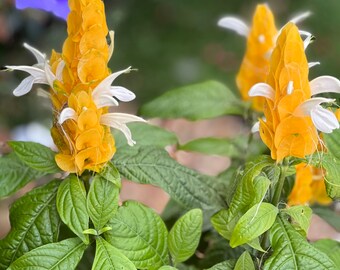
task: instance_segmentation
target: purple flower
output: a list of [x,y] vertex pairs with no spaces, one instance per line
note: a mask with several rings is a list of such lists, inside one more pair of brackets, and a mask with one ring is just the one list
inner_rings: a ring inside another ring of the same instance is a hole
[[68,0],[16,0],[16,6],[18,9],[22,9],[31,8],[44,10],[50,12],[51,12],[58,17],[62,18],[62,19],[66,20],[68,13],[69,13]]

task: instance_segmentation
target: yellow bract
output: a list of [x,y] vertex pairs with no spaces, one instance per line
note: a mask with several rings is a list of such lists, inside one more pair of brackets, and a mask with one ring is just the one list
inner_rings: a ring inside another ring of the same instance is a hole
[[238,74],[236,80],[240,92],[243,100],[247,100],[251,99],[253,108],[258,111],[263,111],[264,99],[263,97],[258,97],[250,98],[248,94],[249,89],[256,83],[265,81],[268,74],[269,66],[269,56],[275,44],[275,38],[278,32],[276,28],[274,18],[272,13],[268,6],[263,4],[257,6],[253,19],[252,25],[247,40],[247,49]]
[[[303,102],[311,98],[311,92],[308,79],[308,63],[305,55],[303,42],[301,38],[297,27],[292,23],[288,23],[283,29],[278,39],[270,60],[270,70],[267,78],[267,82],[274,90],[274,99],[265,98],[265,102],[264,113],[266,120],[260,120],[260,135],[264,143],[270,148],[272,158],[278,161],[278,162],[289,156],[302,157],[311,154],[316,150],[318,143],[318,134],[310,116],[296,116],[294,113],[297,107]],[[293,85],[294,90],[290,92],[288,86]]]
[[318,203],[324,205],[330,204],[332,201],[328,196],[326,192],[325,184],[324,179],[324,173],[322,169],[319,169],[304,163],[302,163],[296,166],[296,177],[294,186],[292,191],[288,198],[288,205],[297,205]]
[[[101,0],[70,0],[69,3],[71,11],[67,19],[68,31],[68,36],[64,43],[62,53],[59,54],[53,51],[50,61],[53,73],[56,74],[61,61],[65,61],[65,66],[62,71],[62,78],[53,82],[54,86],[50,93],[54,110],[54,124],[51,131],[53,139],[59,150],[56,159],[58,166],[64,171],[81,174],[86,169],[98,172],[104,164],[111,159],[116,150],[114,140],[110,132],[110,128],[100,124],[100,118],[102,114],[107,113],[108,108],[97,109],[91,94],[94,88],[105,78],[110,74],[107,64],[109,60],[109,47],[106,40],[108,32],[105,16],[104,5]],[[61,111],[67,107],[73,109],[76,114],[77,118],[65,120],[61,125],[58,121]]]

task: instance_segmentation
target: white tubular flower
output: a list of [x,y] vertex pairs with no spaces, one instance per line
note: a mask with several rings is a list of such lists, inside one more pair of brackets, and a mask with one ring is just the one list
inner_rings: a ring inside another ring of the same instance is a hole
[[124,73],[128,73],[131,71],[131,67],[127,67],[129,68],[113,73],[106,78],[93,90],[92,95],[94,102],[98,108],[114,106],[118,106],[118,102],[116,99],[126,102],[130,101],[135,99],[135,94],[129,90],[123,87],[119,86],[111,86],[114,80],[120,75]]
[[312,98],[307,100],[298,106],[295,111],[293,115],[300,116],[310,116],[312,120],[315,127],[320,131],[324,133],[331,133],[335,129],[339,128],[339,123],[334,114],[334,113],[324,108],[319,104],[324,103],[330,103],[336,100],[332,99],[318,97],[316,98]]
[[16,96],[21,96],[26,94],[31,91],[34,83],[40,84],[44,84],[48,85],[52,87],[55,77],[51,70],[51,69],[46,59],[46,55],[42,53],[36,49],[25,43],[24,42],[24,47],[30,51],[34,55],[38,62],[32,66],[24,66],[26,65],[18,66],[5,66],[9,71],[17,70],[26,72],[31,75],[26,78],[14,89],[13,94]]
[[274,101],[275,93],[274,89],[268,84],[266,83],[258,83],[251,87],[251,88],[249,91],[249,96],[252,97],[264,97]]
[[249,28],[247,24],[240,19],[235,17],[229,16],[221,18],[218,22],[218,26],[235,31],[237,33],[242,36],[247,37],[249,33]]
[[129,145],[132,146],[137,143],[132,139],[132,137],[131,132],[127,126],[126,124],[130,122],[146,122],[143,118],[136,116],[128,114],[120,113],[106,113],[108,114],[103,114],[100,119],[100,123],[107,126],[120,130],[125,136]]

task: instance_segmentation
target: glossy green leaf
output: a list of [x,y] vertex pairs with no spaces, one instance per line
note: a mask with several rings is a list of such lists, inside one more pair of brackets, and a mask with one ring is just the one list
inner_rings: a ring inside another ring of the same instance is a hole
[[87,244],[89,243],[88,235],[84,235],[83,231],[89,229],[89,216],[87,212],[86,203],[86,191],[83,182],[74,175],[70,175],[65,179],[63,180],[58,190],[57,197],[57,207],[60,217],[65,224],[79,237]]
[[[132,134],[133,140],[135,140],[138,145],[150,145],[157,146],[163,148],[169,145],[173,145],[179,143],[175,133],[166,130],[156,126],[150,124],[137,122],[127,124]],[[116,146],[118,149],[127,145],[126,137],[119,131],[115,131],[114,134]]]
[[244,154],[241,148],[237,145],[233,139],[225,139],[210,137],[206,138],[200,138],[189,142],[183,145],[181,145],[177,148],[180,150],[195,152],[203,153],[204,154],[224,156],[231,157],[238,157]]
[[62,269],[75,269],[81,258],[87,246],[78,238],[70,238],[57,243],[53,243],[42,246],[31,251],[25,254],[18,259],[13,263],[11,265],[7,270],[28,270],[35,269],[33,270]]
[[255,177],[253,181],[255,194],[253,201],[253,204],[255,204],[261,201],[265,198],[267,192],[271,184],[271,181],[267,178],[269,177],[262,175],[258,175],[260,176]]
[[0,180],[1,178],[0,185],[0,198],[8,196],[12,194],[24,186],[28,183],[41,177],[45,175],[46,173],[34,170],[35,169],[30,168],[25,164],[13,153],[2,157],[0,157]]
[[165,266],[163,266],[158,269],[160,270],[177,270],[177,268],[167,265]]
[[215,265],[207,269],[208,270],[234,270],[235,264],[236,264],[236,260],[228,260],[223,262],[222,262]]
[[96,240],[96,252],[94,262],[92,268],[92,270],[106,270],[110,269],[131,270],[136,270],[136,268],[132,262],[117,249],[111,245],[102,238],[99,236]]
[[7,236],[4,239],[0,240],[0,269],[6,269],[15,260],[24,254],[33,249],[49,243],[56,242],[58,238],[60,221],[56,207],[56,195],[60,181],[55,180],[41,187],[35,189],[26,194],[15,202],[10,209],[10,214],[11,230]]
[[310,207],[302,205],[296,205],[298,206],[294,206],[284,209],[283,212],[288,214],[288,215],[292,217],[293,220],[306,234],[307,235],[310,224],[311,219],[312,215],[312,210]]
[[322,239],[313,243],[313,246],[318,249],[322,251],[323,253],[327,254],[334,263],[336,267],[336,269],[340,269],[340,243],[337,241],[330,239]]
[[164,265],[168,265],[169,261],[167,241],[168,233],[165,225],[161,218],[151,209],[137,202],[131,201],[126,201],[118,210],[115,216],[109,222],[108,226],[112,227],[112,230],[105,233],[105,237],[109,243],[120,250],[127,258],[133,262],[136,268],[145,269],[157,269]]
[[161,96],[146,104],[141,109],[141,115],[148,117],[173,118],[185,118],[191,120],[195,120],[212,118],[223,115],[232,114],[243,115],[244,110],[239,99],[224,85],[215,81],[207,81],[205,82],[191,85],[172,90],[167,92]]
[[87,198],[87,210],[90,217],[96,229],[97,230],[101,230],[107,223],[110,218],[114,215],[118,208],[119,198],[119,189],[116,185],[109,181],[99,175],[96,175],[91,183]]
[[170,253],[175,264],[179,262],[183,262],[189,258],[193,255],[199,243],[200,238],[201,234],[203,221],[203,217],[202,210],[198,209],[193,209],[185,214],[178,220],[176,222],[172,228],[169,233],[168,240],[168,244]]
[[196,172],[185,167],[179,164],[171,158],[165,150],[150,146],[143,146],[141,147],[135,146],[133,147],[124,147],[117,152],[113,160],[115,165],[124,177],[135,182],[145,184],[151,184],[160,187],[164,190],[175,200],[181,204],[189,208],[218,209],[224,206],[223,199],[219,196],[217,191],[211,186],[207,180]]
[[259,236],[269,229],[270,229],[274,222],[278,213],[278,208],[273,205],[269,203],[261,203],[255,205],[251,208],[240,218],[235,227],[230,240],[230,244],[233,248],[248,242]]
[[310,269],[318,269],[337,270],[332,260],[324,253],[317,249],[307,242],[305,238],[298,232],[292,226],[288,221],[281,217],[278,217],[270,232],[270,236],[272,247],[274,251],[272,255],[267,260],[264,266],[264,270],[284,270],[288,269],[293,270],[297,270],[306,269],[306,265]]
[[28,166],[36,170],[48,173],[56,173],[61,171],[57,165],[55,161],[55,153],[49,148],[41,144],[33,142],[13,141],[8,143],[22,162],[23,162]]
[[115,166],[110,162],[108,162],[100,172],[101,177],[102,177],[108,181],[112,182],[114,184],[119,188],[121,188],[121,178],[119,172]]
[[334,129],[331,134],[330,132],[329,134],[325,133],[323,135],[323,141],[325,142],[327,149],[328,152],[332,154],[331,155],[335,157],[339,160],[340,160],[340,129]]
[[321,161],[321,165],[325,170],[325,175],[324,177],[325,181],[326,189],[328,196],[334,199],[336,199],[340,198],[340,160],[334,157],[329,154],[324,154]]
[[255,195],[254,183],[254,179],[261,173],[262,169],[273,164],[273,160],[267,156],[261,156],[253,161],[247,163],[245,170],[241,173],[238,186],[237,187],[228,209],[223,209],[215,214],[211,219],[212,224],[218,233],[228,240],[230,240],[233,231],[236,224],[243,214],[245,214],[248,209],[258,202],[254,201]]
[[236,263],[234,270],[255,270],[255,267],[252,259],[250,255],[246,250],[239,258]]

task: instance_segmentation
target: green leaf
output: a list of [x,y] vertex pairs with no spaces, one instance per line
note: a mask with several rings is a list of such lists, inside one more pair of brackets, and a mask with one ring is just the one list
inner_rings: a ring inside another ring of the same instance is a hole
[[286,213],[290,216],[292,217],[292,218],[298,225],[306,234],[307,235],[310,224],[311,219],[312,215],[312,210],[310,207],[301,205],[296,205],[298,206],[292,206],[281,211],[285,213]]
[[124,147],[117,152],[113,160],[115,165],[124,177],[135,182],[145,184],[151,184],[160,187],[164,190],[175,200],[181,204],[189,208],[194,208],[213,209],[213,210],[221,208],[224,204],[223,199],[219,196],[217,191],[211,186],[207,180],[196,172],[185,167],[179,164],[171,158],[165,150],[150,146],[145,146],[139,147],[136,146],[132,147]]
[[53,243],[42,246],[31,251],[22,256],[13,263],[11,265],[7,270],[29,270],[33,269],[37,270],[54,269],[75,269],[83,254],[87,246],[78,238],[70,238],[57,243]]
[[167,265],[165,266],[163,266],[158,269],[160,270],[177,270],[177,268]]
[[235,227],[230,240],[230,246],[234,248],[235,247],[241,245],[250,241],[259,236],[266,231],[271,228],[271,227],[275,221],[276,217],[278,213],[278,208],[273,205],[269,203],[261,203],[255,205],[246,212],[239,220]]
[[239,157],[241,152],[243,154],[241,150],[235,143],[233,139],[225,139],[210,137],[206,138],[200,138],[189,142],[183,145],[181,145],[177,148],[180,150],[196,152],[212,155],[215,155],[231,157]]
[[323,141],[325,142],[327,149],[328,152],[333,156],[340,160],[340,129],[334,129],[331,134],[330,132],[329,134],[325,133],[323,135]]
[[255,201],[254,202],[255,194],[254,179],[261,173],[262,169],[269,166],[273,164],[273,160],[267,156],[261,156],[253,161],[247,163],[244,172],[240,175],[240,179],[234,195],[228,209],[223,209],[215,214],[211,219],[212,224],[218,233],[228,240],[230,240],[232,233],[237,222],[246,211],[256,203],[260,203]]
[[332,198],[332,199],[336,199],[340,198],[340,160],[326,153],[327,154],[324,154],[322,158],[321,165],[325,170],[325,175],[324,177],[325,181],[326,189],[328,196]]
[[239,258],[236,263],[234,270],[255,270],[255,267],[252,259],[250,255],[246,250]]
[[272,255],[267,260],[264,266],[264,270],[287,270],[285,269],[295,270],[306,269],[306,265],[310,269],[323,269],[336,270],[335,266],[331,259],[324,253],[309,244],[306,240],[300,233],[296,231],[290,223],[282,217],[278,217],[271,230],[270,235],[272,247],[274,251]]
[[31,142],[13,141],[8,143],[22,162],[23,162],[28,166],[36,170],[48,173],[56,173],[61,171],[57,165],[55,161],[55,153],[49,148],[39,143]]
[[99,174],[105,179],[108,181],[112,182],[114,184],[119,188],[121,188],[121,178],[119,172],[115,166],[110,162],[108,162],[100,172]]
[[202,209],[193,209],[184,215],[175,223],[170,232],[168,238],[168,242],[169,250],[175,264],[185,261],[193,255],[199,243],[200,238],[202,229],[203,218]]
[[255,195],[253,202],[253,204],[256,204],[258,202],[263,201],[268,190],[271,184],[271,182],[267,177],[263,175],[260,175],[254,178],[256,179],[253,180]]
[[120,269],[123,270],[136,270],[136,268],[132,262],[117,249],[111,245],[102,238],[98,237],[96,240],[96,250],[95,259],[92,268],[94,270]]
[[78,236],[87,244],[89,243],[88,235],[84,235],[83,232],[89,228],[89,216],[87,212],[86,203],[86,191],[83,182],[74,175],[70,175],[65,179],[62,182],[58,190],[57,197],[57,207],[60,217],[65,224]]
[[234,270],[235,264],[236,264],[236,260],[228,260],[217,264],[213,266],[206,270]]
[[55,199],[60,181],[55,180],[41,187],[35,189],[26,194],[15,202],[10,209],[10,213],[11,231],[4,239],[0,240],[0,269],[6,269],[15,260],[29,251],[40,246],[57,241],[59,232],[60,219],[57,212]]
[[186,86],[176,89],[167,92],[161,96],[146,104],[141,109],[141,115],[148,117],[173,118],[183,118],[191,120],[208,119],[223,115],[233,114],[242,115],[243,113],[243,109],[240,100],[224,85],[215,81],[207,81],[202,83]]
[[313,246],[318,249],[322,251],[323,253],[327,254],[334,263],[337,269],[340,269],[340,243],[337,241],[329,239],[322,239],[313,243]]
[[87,210],[90,217],[96,229],[96,230],[100,230],[106,225],[108,221],[116,212],[118,208],[119,198],[119,189],[116,185],[109,181],[99,175],[96,175],[93,180],[90,186],[89,192],[87,198]]
[[137,202],[131,201],[126,201],[118,210],[115,216],[110,221],[108,225],[113,229],[105,233],[106,238],[109,243],[120,250],[127,258],[133,262],[136,268],[145,269],[157,269],[164,265],[168,265],[169,263],[167,240],[168,233],[165,225],[161,218],[151,209]]
[[0,180],[1,178],[0,185],[0,198],[6,197],[12,194],[24,186],[28,183],[45,175],[47,173],[40,172],[32,169],[28,167],[13,153],[2,157],[0,157]]
[[[168,131],[157,126],[152,125],[147,123],[134,122],[127,124],[132,134],[133,138],[139,146],[142,145],[150,145],[157,146],[163,148],[169,145],[173,145],[179,143],[175,133]],[[118,149],[127,145],[126,137],[119,131],[114,131],[114,136],[117,149]]]

